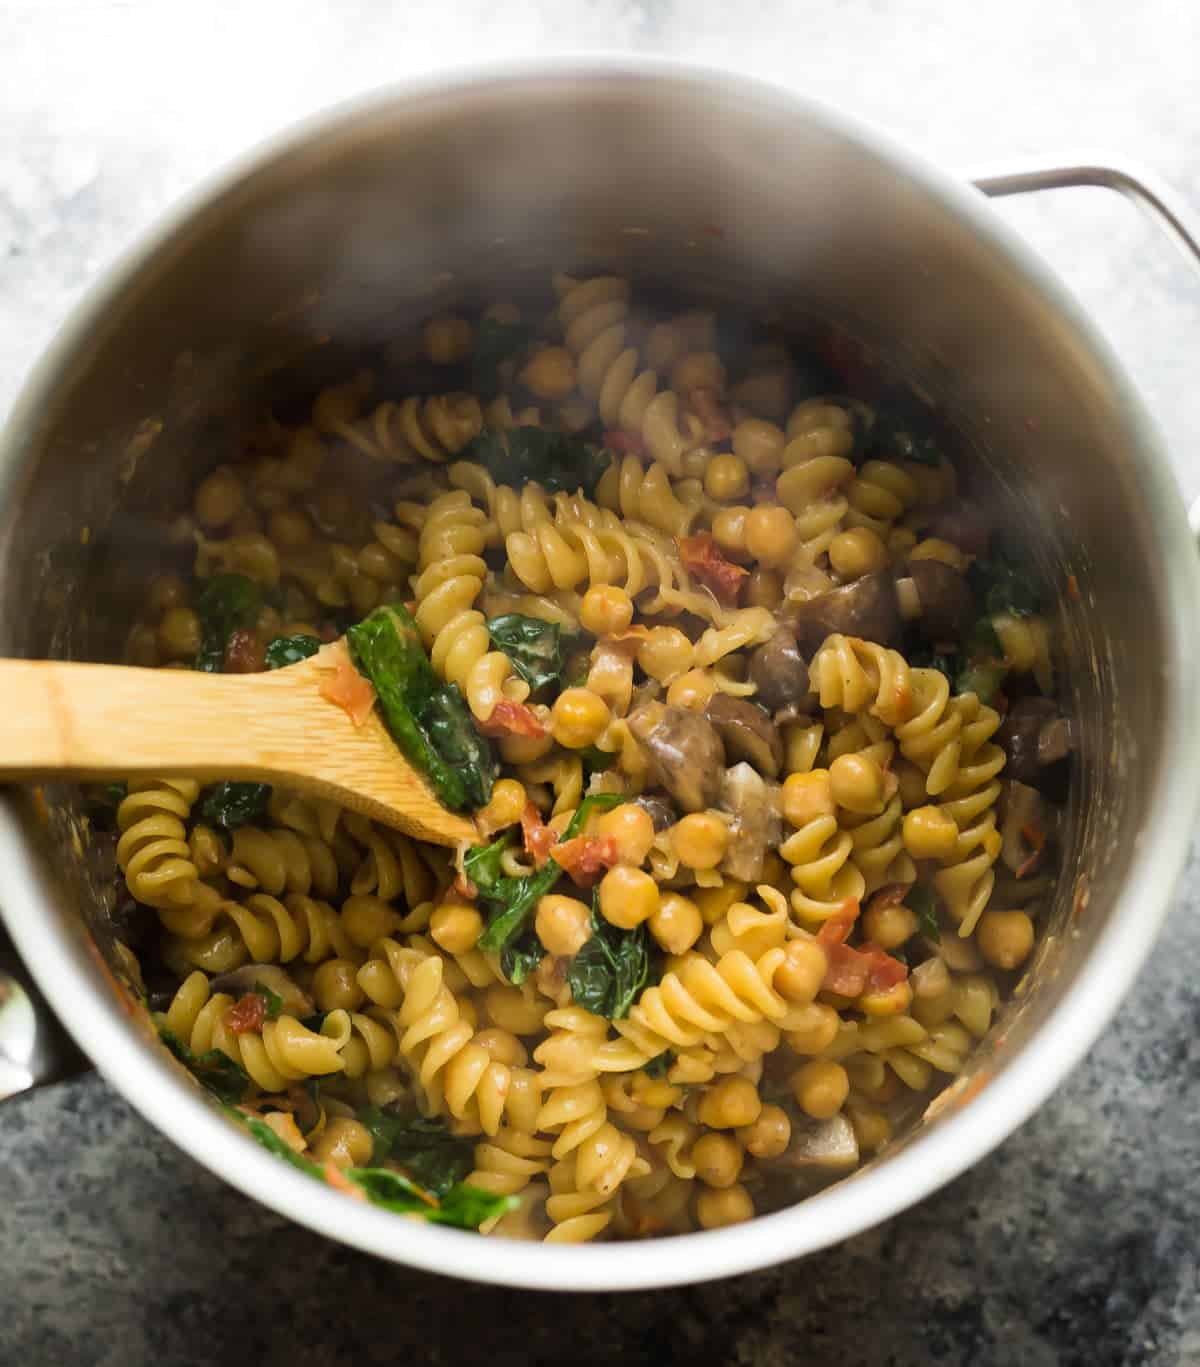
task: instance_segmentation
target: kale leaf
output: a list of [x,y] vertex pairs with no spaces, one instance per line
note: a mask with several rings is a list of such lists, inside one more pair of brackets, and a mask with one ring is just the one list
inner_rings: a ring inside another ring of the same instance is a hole
[[321,648],[321,642],[317,637],[304,634],[277,637],[268,643],[265,654],[266,665],[268,670],[280,669],[312,656]]
[[202,823],[228,831],[257,822],[264,814],[272,793],[271,785],[261,783],[224,781],[217,784],[208,790],[200,805],[199,816]]
[[931,436],[918,432],[919,420],[893,411],[879,411],[871,427],[867,447],[868,454],[884,459],[901,460],[937,467],[944,463],[940,447]]
[[590,498],[612,457],[604,449],[569,434],[532,426],[520,426],[502,431],[487,429],[467,444],[459,458],[484,465],[496,483],[519,489],[529,482],[536,481],[549,492],[582,490]]
[[253,991],[264,998],[266,1005],[266,1019],[271,1020],[277,1019],[281,1013],[283,1006],[283,1000],[281,996],[266,986],[263,982],[256,980],[253,987]]
[[160,1026],[159,1033],[161,1040],[168,1049],[197,1079],[203,1086],[225,1103],[231,1105],[242,1100],[250,1086],[250,1077],[240,1065],[221,1051],[213,1048],[198,1056],[166,1026]]
[[535,692],[558,679],[563,669],[563,655],[560,625],[517,613],[510,613],[488,620],[487,628],[492,644],[509,658],[517,674]]
[[209,579],[196,599],[195,608],[202,629],[202,643],[194,665],[197,670],[208,672],[221,672],[226,647],[233,632],[247,628],[254,622],[262,605],[262,596],[258,585],[244,575],[223,572]]
[[[464,858],[464,872],[477,888],[478,899],[489,913],[490,921],[478,945],[484,951],[501,952],[524,932],[528,920],[541,897],[552,891],[563,871],[551,856],[542,868],[531,874],[520,877],[504,876],[500,870],[500,857],[515,838],[515,831],[510,831],[489,845],[472,847]],[[582,800],[562,837],[565,842],[582,832],[592,812],[616,806],[625,799],[617,794],[593,794]]]
[[481,399],[488,400],[496,397],[501,387],[500,366],[529,343],[533,334],[528,325],[521,323],[506,323],[485,317],[476,328],[471,367],[471,388]]
[[936,943],[940,943],[941,934],[936,912],[936,904],[933,890],[924,882],[917,882],[910,887],[904,898],[904,903],[917,917],[920,933]]
[[472,1138],[452,1135],[442,1119],[397,1112],[370,1105],[358,1111],[356,1117],[373,1138],[372,1166],[377,1166],[389,1159],[400,1165],[415,1183],[441,1197],[453,1186],[467,1177],[474,1168],[474,1143]]
[[506,944],[500,955],[500,964],[502,975],[512,985],[519,986],[536,970],[545,954],[545,950],[537,936],[532,930],[527,930],[524,934]]
[[650,975],[650,957],[645,926],[641,925],[632,930],[623,930],[611,924],[599,914],[594,898],[591,922],[592,936],[570,960],[566,975],[574,1003],[606,1019],[623,1019],[627,1014]]
[[486,804],[498,769],[493,750],[475,728],[458,686],[442,684],[434,671],[422,643],[416,622],[402,605],[392,604],[381,606],[346,632],[354,661],[375,687],[386,723],[401,752],[426,775],[443,802],[454,811]]
[[665,1078],[676,1057],[673,1051],[668,1049],[653,1058],[645,1065],[643,1070],[649,1077],[657,1079]]
[[1002,554],[988,558],[981,557],[972,562],[967,571],[967,580],[984,612],[989,615],[1007,613],[1018,616],[1032,615],[1038,611],[1040,595],[1035,581],[1027,569]]

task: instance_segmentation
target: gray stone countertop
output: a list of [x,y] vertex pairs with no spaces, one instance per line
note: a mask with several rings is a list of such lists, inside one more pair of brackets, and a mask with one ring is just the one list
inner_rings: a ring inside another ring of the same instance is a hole
[[[0,1364],[181,1367],[226,1362],[303,1366],[342,1363],[730,1363],[859,1367],[1200,1364],[1200,1083],[1197,860],[1192,860],[1157,952],[1089,1058],[1032,1121],[973,1171],[909,1212],[839,1248],[775,1270],[709,1286],[619,1297],[559,1297],[469,1286],[385,1265],[322,1240],[249,1203],[173,1149],[93,1074],[5,1105],[0,1124]],[[298,115],[377,83],[452,63],[570,49],[628,48],[733,65],[852,108],[956,168],[1098,147],[1150,164],[1200,205],[1200,114],[1195,76],[1200,10],[1183,0],[941,3],[937,0],[828,0],[825,4],[704,0],[410,0],[399,6],[360,0],[211,0],[201,7],[140,0],[9,0],[0,10],[0,301],[0,401],[7,405],[29,365],[83,288],[172,199],[228,157]],[[1096,316],[1161,419],[1185,494],[1200,492],[1200,387],[1195,383],[1200,293],[1193,277],[1127,204],[1101,191],[1079,191],[1000,206]]]

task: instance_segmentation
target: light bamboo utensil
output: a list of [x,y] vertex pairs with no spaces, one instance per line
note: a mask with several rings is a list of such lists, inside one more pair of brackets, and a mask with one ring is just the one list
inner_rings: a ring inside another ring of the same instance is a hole
[[50,661],[0,660],[0,780],[15,781],[56,776],[87,780],[150,776],[267,782],[331,800],[423,840],[450,846],[479,838],[471,819],[448,811],[398,749],[375,709],[361,726],[318,692],[323,670],[316,657],[282,669],[257,674],[235,675]]

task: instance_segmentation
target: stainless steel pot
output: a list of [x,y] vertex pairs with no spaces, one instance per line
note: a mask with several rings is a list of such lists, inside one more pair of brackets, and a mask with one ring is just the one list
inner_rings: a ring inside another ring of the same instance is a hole
[[[776,314],[834,316],[896,359],[945,409],[985,462],[1043,571],[1062,586],[1074,574],[1080,595],[1062,595],[1059,622],[1082,749],[1067,865],[1034,971],[963,1078],[915,1132],[865,1169],[800,1206],[735,1228],[656,1243],[562,1248],[505,1244],[402,1220],[318,1186],[261,1151],[187,1084],[118,989],[110,871],[96,867],[69,790],[11,794],[0,808],[0,907],[26,965],[69,1030],[113,1084],[174,1142],[249,1195],[323,1233],[394,1260],[488,1281],[561,1289],[649,1287],[728,1274],[812,1251],[885,1219],[961,1172],[1028,1116],[1086,1051],[1132,981],[1160,925],[1193,826],[1200,772],[1179,758],[1196,753],[1198,571],[1187,524],[1155,428],[1108,350],[1068,296],[974,190],[842,114],[740,77],[642,60],[616,59],[477,72],[389,91],[325,115],[268,147],[184,205],[82,304],[27,384],[0,449],[0,652],[13,656],[111,657],[153,566],[146,519],[183,505],[191,481],[229,451],[253,400],[311,384],[456,295],[581,259]],[[1183,232],[1167,196],[1099,168],[992,179],[997,193],[1080,180],[1139,192]]]

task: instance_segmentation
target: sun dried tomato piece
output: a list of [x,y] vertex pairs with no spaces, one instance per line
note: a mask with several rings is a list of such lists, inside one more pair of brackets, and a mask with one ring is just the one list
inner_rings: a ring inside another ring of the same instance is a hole
[[507,735],[516,735],[536,739],[546,735],[546,728],[535,712],[525,704],[502,699],[495,706],[487,721],[478,722],[477,727],[481,734],[490,737],[499,737]]
[[540,815],[533,803],[529,802],[522,813],[521,820],[524,849],[533,859],[535,866],[540,867],[545,864],[558,837],[556,832],[548,825],[542,822]]
[[719,601],[728,606],[736,603],[742,582],[748,575],[748,570],[727,560],[721,552],[711,533],[704,532],[676,539],[682,562],[687,572],[710,590]]
[[267,1018],[268,1004],[265,996],[256,992],[248,992],[241,997],[225,1013],[225,1024],[233,1034],[249,1033],[260,1031]]
[[711,443],[718,443],[728,439],[732,431],[732,425],[728,414],[713,390],[707,387],[694,387],[688,393],[688,400],[691,407],[703,424],[706,438]]
[[579,887],[591,887],[601,873],[619,862],[618,849],[614,838],[610,836],[580,835],[554,846],[551,852],[553,859]]
[[237,629],[230,633],[225,649],[222,667],[224,673],[244,674],[265,671],[265,646],[253,633],[242,629]]
[[313,658],[327,670],[332,667],[332,674],[327,672],[322,675],[318,691],[322,697],[345,710],[356,726],[361,726],[373,708],[376,696],[373,686],[353,665],[344,637],[324,647]]

